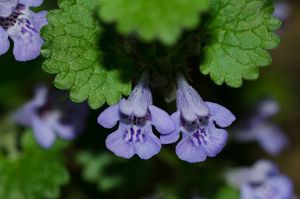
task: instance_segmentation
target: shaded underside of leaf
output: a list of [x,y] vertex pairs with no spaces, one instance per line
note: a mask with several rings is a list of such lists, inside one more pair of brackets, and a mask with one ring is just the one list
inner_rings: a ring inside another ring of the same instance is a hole
[[100,18],[107,22],[116,22],[118,29],[121,33],[129,34],[130,33],[135,32],[143,39],[147,41],[157,38],[166,44],[172,44],[176,42],[183,29],[189,29],[193,28],[199,24],[200,14],[209,8],[210,0],[174,0],[170,1],[152,0],[139,0],[135,1],[129,0],[99,0],[100,4]]

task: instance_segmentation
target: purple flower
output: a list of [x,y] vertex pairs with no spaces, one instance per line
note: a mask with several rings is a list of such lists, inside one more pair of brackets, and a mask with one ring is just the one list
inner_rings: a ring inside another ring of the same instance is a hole
[[[86,110],[85,105],[78,105],[71,102],[67,100],[68,104],[64,103],[65,99],[62,98],[65,96],[60,93],[59,95],[55,92],[49,93],[46,87],[42,86],[36,90],[34,99],[28,102],[15,113],[13,117],[14,121],[26,127],[32,127],[34,136],[39,145],[46,149],[51,147],[54,143],[57,137],[68,140],[73,139],[82,128],[82,124],[87,114]],[[72,108],[73,112],[67,112]],[[72,119],[75,117],[79,119],[76,120]],[[72,113],[71,117],[67,114]],[[69,106],[72,104],[72,107]]]
[[18,0],[0,0],[0,17],[9,17],[11,15],[18,3]]
[[288,23],[288,18],[289,20],[292,11],[290,3],[286,1],[275,1],[274,4],[274,11],[273,16],[281,21],[282,23],[281,27],[279,28],[278,33],[281,34],[285,31],[287,23]]
[[163,144],[167,144],[175,142],[179,139],[180,133],[182,131],[182,140],[176,145],[176,154],[181,159],[191,163],[200,162],[204,161],[207,157],[214,157],[222,150],[226,143],[228,135],[225,129],[216,128],[215,123],[220,127],[227,127],[235,120],[235,116],[228,110],[224,107],[218,104],[210,102],[204,102],[199,95],[186,81],[183,77],[178,77],[177,102],[177,111],[170,116],[176,125],[176,129],[170,134],[161,136],[160,139]]
[[233,137],[236,141],[243,142],[258,142],[265,151],[271,155],[278,155],[282,150],[288,146],[289,141],[287,137],[278,126],[273,123],[269,121],[269,118],[277,114],[279,110],[278,104],[272,99],[265,99],[259,103],[255,111],[241,126],[236,128],[233,132]]
[[40,55],[40,51],[43,41],[40,35],[40,30],[43,26],[47,24],[46,11],[35,13],[30,10],[30,7],[36,7],[42,4],[43,0],[4,0],[0,0],[0,56],[8,51],[10,44],[8,37],[12,39],[14,43],[14,47],[13,52],[16,60],[21,61],[26,61],[34,59]]
[[285,22],[289,17],[291,12],[291,8],[289,3],[285,1],[277,1],[274,3],[274,7],[275,9],[273,15],[276,19],[277,18],[283,22]]
[[118,156],[126,158],[131,158],[135,153],[142,159],[149,159],[160,151],[161,147],[160,140],[152,133],[152,126],[153,124],[159,133],[164,134],[170,133],[175,129],[173,122],[168,114],[164,111],[157,107],[152,105],[152,97],[151,92],[145,80],[141,80],[136,87],[135,87],[127,100],[123,99],[117,104],[109,107],[100,114],[98,118],[98,123],[106,128],[113,128],[119,121],[119,126],[117,130],[109,135],[106,140],[106,147]]
[[241,168],[229,170],[226,174],[225,177],[228,183],[232,186],[240,190],[241,199],[294,199],[293,186],[291,180],[287,176],[283,175],[279,172],[277,167],[272,162],[265,160],[259,160],[253,167],[249,168]]

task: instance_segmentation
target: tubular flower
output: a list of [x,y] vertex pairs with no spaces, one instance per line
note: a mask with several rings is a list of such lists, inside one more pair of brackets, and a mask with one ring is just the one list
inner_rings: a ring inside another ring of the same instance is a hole
[[265,99],[259,103],[254,114],[249,117],[241,126],[236,128],[233,132],[233,137],[236,141],[241,142],[258,142],[265,151],[271,155],[278,155],[284,149],[288,146],[289,141],[287,137],[283,132],[276,124],[275,124],[268,120],[279,112],[279,106],[275,100],[271,99]]
[[119,126],[117,130],[109,135],[106,140],[106,147],[118,156],[126,158],[131,158],[135,153],[142,159],[149,159],[160,151],[161,147],[160,140],[152,133],[152,124],[160,134],[169,134],[175,129],[174,124],[169,115],[164,111],[157,107],[152,105],[152,97],[151,92],[145,80],[141,80],[131,93],[127,100],[123,99],[117,104],[109,107],[100,114],[98,118],[98,123],[106,128],[113,128],[119,121]]
[[240,189],[241,199],[267,199],[265,198],[272,199],[294,199],[293,186],[291,181],[288,177],[284,175],[279,172],[277,167],[272,162],[265,160],[260,160],[251,168],[241,168],[229,170],[226,174],[225,177],[228,183],[232,186],[236,188]]
[[50,148],[54,143],[57,137],[67,140],[73,139],[83,128],[83,122],[87,114],[87,107],[83,104],[75,104],[69,101],[70,100],[57,101],[57,99],[61,99],[65,96],[61,92],[57,93],[49,93],[48,89],[42,86],[36,90],[34,99],[28,102],[22,107],[14,114],[13,118],[15,122],[22,125],[26,127],[31,127],[33,130],[33,134],[36,140],[39,145],[46,149]]
[[179,139],[180,133],[182,131],[182,140],[176,145],[176,154],[181,159],[191,163],[200,162],[204,161],[207,157],[214,157],[222,150],[226,143],[228,135],[225,129],[216,128],[215,123],[220,127],[227,127],[235,120],[235,116],[228,110],[224,107],[218,104],[210,102],[204,102],[200,96],[187,82],[183,77],[178,77],[177,102],[177,111],[171,115],[171,117],[175,124],[176,128],[170,135],[163,135],[160,137],[162,144],[167,144],[175,142]]
[[0,56],[8,51],[10,44],[8,37],[9,37],[13,40],[14,44],[13,54],[14,54],[16,60],[21,61],[26,61],[34,59],[40,55],[40,51],[43,41],[40,35],[40,30],[43,26],[47,24],[46,11],[35,13],[30,10],[30,7],[36,7],[42,4],[43,0],[0,0]]

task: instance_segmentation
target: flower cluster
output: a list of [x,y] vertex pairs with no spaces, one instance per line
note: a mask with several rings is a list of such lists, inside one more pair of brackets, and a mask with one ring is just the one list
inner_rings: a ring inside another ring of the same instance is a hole
[[275,100],[269,98],[261,101],[259,103],[255,110],[243,124],[236,128],[233,132],[233,139],[239,142],[258,142],[265,151],[271,155],[278,155],[282,150],[288,146],[289,141],[287,137],[277,125],[269,121],[270,118],[277,114],[279,110],[279,106]]
[[[211,102],[204,102],[196,91],[191,87],[183,77],[179,77],[177,85],[177,104],[178,110],[170,116],[164,111],[152,105],[152,95],[146,80],[142,79],[133,90],[131,94],[127,100],[123,99],[116,105],[109,107],[101,113],[98,119],[98,123],[106,128],[111,128],[119,122],[119,127],[117,131],[109,135],[106,141],[106,146],[117,155],[126,158],[130,158],[135,154],[144,159],[148,159],[159,152],[161,148],[161,144],[168,144],[176,142],[179,138],[182,131],[182,139],[176,147],[176,154],[181,159],[192,163],[204,161],[207,156],[212,157],[216,156],[224,147],[228,136],[226,130],[216,127],[216,123],[220,127],[228,127],[235,119],[234,115],[228,110],[222,106]],[[155,136],[152,131],[152,124],[160,134],[160,140]]]
[[239,168],[230,170],[226,173],[225,177],[228,183],[232,186],[240,190],[241,199],[294,199],[293,186],[291,180],[286,176],[280,173],[276,165],[269,161],[265,160],[259,160],[253,167],[249,168]]
[[66,98],[66,93],[58,91],[49,92],[49,90],[45,86],[41,86],[36,89],[34,99],[28,102],[16,112],[13,116],[13,120],[17,123],[22,125],[26,127],[32,127],[34,136],[39,145],[46,149],[51,147],[54,143],[57,137],[68,140],[73,139],[79,133],[83,130],[84,126],[84,121],[87,115],[88,108],[86,104],[76,104],[72,102]]
[[36,58],[40,55],[40,51],[43,41],[40,35],[40,30],[43,26],[47,24],[46,11],[35,13],[30,10],[30,7],[37,7],[42,4],[43,0],[0,0],[0,55],[1,55],[7,52],[10,46],[9,37],[13,40],[14,44],[13,54],[14,54],[16,60],[21,61],[26,61],[31,60]]

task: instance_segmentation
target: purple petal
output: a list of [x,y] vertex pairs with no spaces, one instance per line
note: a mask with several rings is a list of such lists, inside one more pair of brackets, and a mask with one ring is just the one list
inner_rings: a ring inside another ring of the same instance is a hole
[[43,26],[44,26],[48,24],[47,17],[46,19],[47,13],[47,11],[42,11],[38,13],[34,13],[32,20],[33,23],[35,27],[39,32],[40,30]]
[[263,199],[267,198],[278,199],[292,199],[294,194],[293,193],[293,186],[290,180],[285,176],[280,175],[268,178],[263,181],[261,181],[262,185],[254,188],[250,186],[252,185],[244,185],[242,188],[242,192],[245,197],[248,197],[253,196],[251,198]]
[[151,116],[151,122],[155,127],[161,134],[168,134],[174,131],[175,130],[175,126],[174,123],[170,117],[168,113],[161,109],[150,104],[149,109]]
[[36,7],[40,6],[43,2],[45,0],[19,0],[19,3],[30,7]]
[[56,136],[52,129],[42,120],[36,115],[34,115],[32,120],[33,126],[33,133],[38,144],[47,149],[51,147],[54,143],[55,142]]
[[12,13],[17,5],[18,1],[16,0],[0,0],[0,17],[9,17]]
[[74,138],[76,135],[75,131],[73,127],[69,125],[64,125],[57,122],[58,123],[55,123],[52,127],[56,133],[57,133],[59,137],[66,140],[70,140]]
[[120,125],[118,130],[112,133],[107,137],[106,142],[106,147],[118,156],[129,159],[130,158],[135,154],[135,149],[133,144],[124,140],[124,128]]
[[275,4],[275,10],[273,14],[274,17],[280,19],[282,21],[284,21],[290,16],[291,12],[291,7],[289,3],[287,2],[281,1],[283,2],[276,1]]
[[[281,175],[278,176],[270,178],[269,179],[266,183],[270,186],[273,187],[273,195],[277,197],[275,198],[282,199],[292,199],[294,194],[293,193],[293,185],[291,181],[288,177]],[[269,192],[271,191],[267,190],[265,190]],[[265,195],[269,194],[271,193],[268,193]]]
[[267,178],[268,178],[270,173],[274,174],[278,174],[279,173],[278,169],[276,165],[270,161],[266,160],[260,160],[255,163],[255,165],[251,168],[251,175],[249,181],[263,181]]
[[133,102],[130,102],[124,99],[123,98],[120,102],[119,107],[120,105],[120,112],[126,115],[134,115],[138,117],[144,117],[146,115],[148,108],[146,103],[138,103],[134,104]]
[[16,60],[21,61],[26,61],[31,60],[37,58],[40,54],[40,50],[43,43],[43,41],[41,37],[40,36],[40,30],[41,26],[45,24],[45,12],[38,13],[34,13],[28,9],[24,11],[24,16],[20,19],[20,23],[16,23],[13,27],[8,29],[8,33],[14,42],[14,53]]
[[123,99],[120,102],[120,110],[123,114],[128,115],[134,115],[138,117],[143,117],[147,114],[148,110],[148,105],[152,104],[152,97],[150,89],[148,87],[144,86],[143,82],[140,82],[139,84],[135,86],[127,100]]
[[46,86],[42,85],[42,86],[37,87],[35,90],[33,102],[37,107],[43,106],[46,102],[48,93],[48,90]]
[[34,99],[28,102],[24,105],[18,110],[13,114],[13,118],[12,118],[15,122],[25,126],[28,127],[32,126],[32,119],[33,117],[36,113],[37,109],[45,104],[48,92],[47,88],[43,86],[39,87],[35,90]]
[[225,145],[228,137],[228,134],[226,130],[222,129],[215,128],[215,127],[212,123],[207,129],[208,132],[206,133],[207,135],[207,141],[206,139],[207,144],[203,145],[203,147],[209,157],[214,157],[219,153],[221,152]]
[[165,135],[161,135],[160,138],[162,144],[169,144],[177,142],[180,136],[180,133],[178,132],[173,132],[173,133]]
[[144,142],[139,142],[135,144],[136,150],[137,155],[142,159],[149,159],[158,153],[160,152],[161,146],[160,140],[152,133],[152,131],[151,127],[148,127],[143,130],[148,132],[144,132],[145,134]]
[[212,120],[213,120],[221,127],[227,127],[232,124],[232,122],[236,119],[235,117],[229,110],[222,106],[218,104],[210,102],[206,102],[207,106],[208,105],[210,113]]
[[207,156],[205,152],[202,148],[201,146],[194,146],[193,142],[187,137],[183,137],[181,141],[177,144],[176,149],[176,153],[179,158],[190,163],[192,163],[201,162],[205,160]]
[[250,177],[252,174],[251,169],[247,168],[232,168],[234,169],[227,170],[225,173],[225,179],[229,185],[236,188],[240,188],[241,186],[241,185],[249,183]]
[[32,102],[28,102],[13,114],[13,121],[14,121],[19,124],[27,127],[31,127],[32,125],[32,120],[34,115],[36,111],[36,107],[34,103]]
[[28,127],[32,126],[32,119],[38,108],[42,106],[46,103],[46,99],[48,91],[46,87],[42,86],[38,88],[35,91],[34,99],[28,102],[24,105],[18,110],[13,115],[13,119],[15,122],[25,126]]
[[172,133],[165,135],[161,135],[160,138],[162,144],[170,144],[175,142],[179,139],[181,124],[179,123],[181,123],[180,119],[181,121],[180,111],[178,111],[176,112],[171,115],[171,119],[172,119],[175,125],[175,129]]
[[[271,125],[261,125],[260,127],[256,128],[255,129],[257,131],[253,132],[256,136],[258,141],[264,150],[268,152],[269,154],[274,155],[278,155],[283,149],[287,147],[289,142],[287,137],[278,127]],[[253,130],[251,131],[254,131],[254,129]]]
[[280,108],[278,102],[271,98],[267,98],[262,100],[258,103],[258,105],[256,109],[256,117],[260,118],[260,120],[261,120],[272,117],[278,113]]
[[0,48],[0,55],[1,55],[7,52],[9,48],[10,44],[9,42],[8,35],[4,29],[0,26],[0,45],[1,43]]
[[13,35],[10,35],[10,36],[14,42],[14,46],[13,53],[15,57],[16,60],[21,61],[27,61],[32,60],[36,58],[40,55],[40,50],[43,43],[43,41],[38,33],[33,33],[31,34],[27,33],[23,34],[20,32],[18,32]]
[[247,184],[243,184],[241,188],[241,199],[255,199],[255,195],[254,195],[255,193],[252,188],[253,187],[251,187]]
[[97,120],[99,124],[106,128],[111,128],[115,126],[119,120],[120,119],[119,114],[119,105],[117,104],[113,106],[111,106],[109,107],[102,112],[99,116]]
[[195,121],[199,116],[207,116],[209,112],[207,105],[205,103],[195,89],[189,85],[185,79],[181,77],[181,78],[178,79],[177,102],[177,106],[180,111],[181,111],[182,115],[183,118],[188,121],[191,122]]

